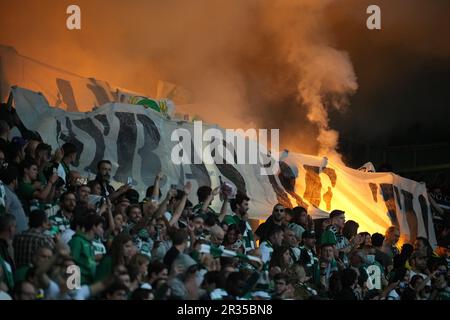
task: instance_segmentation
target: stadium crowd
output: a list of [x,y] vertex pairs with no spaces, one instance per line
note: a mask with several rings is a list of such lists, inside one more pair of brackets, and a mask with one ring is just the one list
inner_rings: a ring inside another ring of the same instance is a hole
[[[427,239],[419,237],[412,243],[405,243],[399,248],[400,231],[395,227],[387,228],[385,234],[358,232],[358,222],[345,219],[345,211],[333,210],[327,219],[313,220],[303,207],[288,208],[275,203],[271,216],[255,229],[249,224],[248,214],[250,199],[244,194],[229,195],[223,186],[213,189],[204,185],[193,191],[190,183],[178,188],[173,187],[164,195],[159,188],[164,174],[157,174],[153,185],[148,187],[144,200],[128,183],[115,190],[110,184],[112,168],[111,161],[103,160],[98,163],[95,179],[88,181],[72,168],[79,152],[74,144],[68,142],[53,152],[51,146],[38,139],[9,138],[10,128],[6,121],[0,121],[0,300],[79,300],[96,299],[119,300],[160,300],[175,299],[198,300],[265,300],[272,299],[295,300],[327,299],[342,300],[448,300],[450,296],[449,282],[450,278],[449,223],[448,212],[439,211],[440,223],[436,231],[438,245],[433,249]],[[210,206],[215,196],[223,202],[220,212],[215,212]],[[191,203],[187,197],[195,191],[198,203]]]

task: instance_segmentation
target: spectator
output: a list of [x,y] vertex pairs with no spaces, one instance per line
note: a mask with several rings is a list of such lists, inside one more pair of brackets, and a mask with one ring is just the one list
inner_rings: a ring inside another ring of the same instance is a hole
[[5,208],[6,212],[11,214],[15,217],[16,221],[16,232],[20,233],[26,230],[28,225],[28,219],[24,211],[22,204],[17,196],[15,192],[17,190],[19,182],[18,179],[18,171],[16,167],[10,167],[0,170],[0,180],[4,183],[5,193]]
[[322,244],[320,252],[319,266],[320,274],[320,282],[325,289],[329,289],[329,281],[331,276],[333,272],[338,272],[338,267],[337,262],[334,255],[334,249],[332,244]]
[[96,272],[96,280],[104,280],[110,274],[111,274],[113,269],[119,265],[126,265],[130,262],[132,257],[137,253],[136,249],[132,241],[132,239],[129,235],[125,233],[121,233],[115,238],[109,251],[105,257],[101,260]]
[[242,235],[243,239],[242,238],[245,252],[247,252],[256,248],[256,246],[253,231],[248,221],[248,217],[249,203],[250,199],[245,195],[241,193],[238,193],[235,198],[230,200],[230,206],[233,214],[225,216],[224,221],[228,225],[234,224],[238,226],[239,230]]
[[283,236],[283,230],[280,226],[276,225],[273,225],[269,230],[267,240],[261,242],[260,247],[261,254],[263,263],[268,264],[271,258],[274,248],[281,245],[282,244]]
[[80,267],[81,275],[81,284],[90,284],[94,282],[96,271],[96,263],[93,245],[92,242],[96,234],[100,233],[103,228],[103,219],[97,215],[87,214],[81,221],[82,230],[76,232],[68,244],[71,250],[71,254],[76,264]]
[[57,170],[58,172],[58,176],[62,178],[67,185],[69,185],[70,166],[74,164],[77,158],[78,152],[77,147],[72,143],[68,142],[64,144],[63,144],[62,148],[63,154],[62,159]]
[[289,251],[293,262],[297,262],[298,261],[300,257],[301,251],[299,247],[299,244],[301,240],[301,234],[298,238],[298,234],[296,235],[295,231],[291,228],[295,227],[295,225],[293,226],[289,225],[284,231],[284,243],[289,247]]
[[421,237],[417,237],[414,244],[414,250],[416,251],[420,251],[428,257],[426,258],[431,258],[433,255],[433,250],[427,238]]
[[313,279],[314,283],[318,284],[319,280],[319,271],[318,258],[316,252],[316,240],[314,231],[305,231],[303,234],[303,246],[301,247],[301,251],[300,258],[298,262],[305,268],[306,275],[312,279]]
[[123,185],[116,191],[110,183],[112,167],[112,163],[108,160],[100,160],[97,165],[97,174],[95,180],[100,184],[101,188],[101,195],[104,197],[109,197],[112,203],[121,196],[132,187],[128,185]]
[[45,187],[39,186],[41,185],[36,186],[37,176],[38,172],[37,165],[31,160],[25,160],[21,165],[23,170],[22,173],[22,178],[19,182],[18,192],[17,193],[23,204],[25,212],[28,213],[30,212],[30,208],[33,200],[45,202],[49,201],[49,196],[52,192],[53,184],[57,181],[58,177],[55,173],[49,179],[48,183]]
[[266,241],[269,237],[270,229],[272,229],[274,225],[276,225],[282,227],[284,223],[285,215],[285,210],[284,206],[280,204],[276,204],[273,209],[272,214],[264,223],[259,226],[255,233],[261,241]]
[[51,224],[45,212],[41,210],[35,210],[30,213],[29,220],[29,228],[28,230],[16,235],[13,240],[14,256],[17,269],[18,268],[28,265],[32,262],[32,257],[39,248],[45,246],[54,249],[55,243],[53,239],[44,232],[50,229]]
[[427,269],[427,258],[426,254],[421,251],[414,251],[409,260],[409,263],[411,267],[410,274],[410,280],[413,276],[418,275],[420,275],[423,279],[427,278],[427,274],[429,274],[429,272]]
[[358,233],[359,224],[356,222],[352,220],[347,220],[349,221],[346,221],[343,228],[342,229],[342,235],[349,241],[353,240],[354,238]]
[[398,228],[394,226],[390,226],[386,231],[385,237],[382,249],[382,251],[389,255],[392,259],[395,255],[399,255],[399,251],[396,245],[399,240],[400,236],[400,232]]
[[[338,253],[338,257],[342,260],[345,265],[348,265],[348,259],[347,254],[351,251],[353,247],[356,247],[360,245],[361,241],[358,236],[352,237],[352,243],[344,236],[342,232],[345,225],[345,212],[340,210],[333,210],[330,214],[331,225],[327,227],[326,231],[321,235],[321,244],[334,244],[336,249]],[[356,227],[352,222],[349,226],[353,225],[353,233],[357,232],[354,227]],[[351,236],[352,234],[347,234],[347,236]]]
[[36,148],[34,154],[34,160],[38,168],[38,180],[41,184],[42,185],[46,185],[47,183],[46,172],[48,169],[51,158],[51,146],[44,143],[39,143]]
[[274,274],[282,272],[283,273],[287,273],[293,264],[293,261],[290,252],[289,248],[290,247],[281,245],[275,248],[272,254],[269,265],[269,269],[271,274]]
[[35,288],[33,284],[28,281],[24,281],[16,284],[14,291],[14,299],[17,300],[36,300],[37,294],[36,288]]
[[375,249],[375,260],[381,264],[385,272],[388,273],[391,271],[393,262],[391,256],[386,253],[382,250],[383,243],[384,241],[384,236],[379,233],[375,233],[371,235],[371,240],[372,244]]
[[70,192],[66,192],[60,196],[60,210],[54,216],[50,217],[50,221],[52,225],[58,228],[61,233],[70,228],[70,224],[73,217],[76,204],[76,197],[74,193]]
[[177,229],[172,232],[172,236],[171,237],[173,245],[167,252],[164,257],[163,261],[166,266],[168,270],[170,270],[173,262],[174,262],[176,258],[186,250],[187,246],[188,239],[188,235],[186,231],[182,229]]

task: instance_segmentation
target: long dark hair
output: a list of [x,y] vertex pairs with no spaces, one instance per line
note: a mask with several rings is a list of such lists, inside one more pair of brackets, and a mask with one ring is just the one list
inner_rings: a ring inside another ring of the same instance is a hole
[[125,233],[121,233],[115,237],[112,243],[109,254],[111,256],[112,260],[112,265],[114,266],[121,265],[119,264],[125,265],[126,263],[124,256],[124,251],[123,247],[127,242],[132,241],[132,237],[129,234]]
[[284,262],[284,260],[283,256],[287,250],[288,252],[290,247],[283,245],[282,246],[276,247],[273,252],[272,255],[269,265],[269,268],[279,266],[283,273],[285,271],[289,268],[289,265]]

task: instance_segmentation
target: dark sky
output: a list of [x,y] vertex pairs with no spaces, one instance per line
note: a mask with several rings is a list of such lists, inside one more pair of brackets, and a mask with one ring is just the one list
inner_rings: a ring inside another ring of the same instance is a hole
[[449,16],[450,10],[450,1],[374,1],[382,8],[382,31],[370,31],[366,29],[357,13],[370,1],[342,1],[331,10],[338,13],[333,15],[334,19],[330,24],[335,36],[337,46],[349,52],[358,80],[359,89],[351,99],[351,106],[345,114],[332,113],[331,126],[337,129],[345,137],[373,145],[399,145],[450,142],[450,52],[449,48],[450,28]]

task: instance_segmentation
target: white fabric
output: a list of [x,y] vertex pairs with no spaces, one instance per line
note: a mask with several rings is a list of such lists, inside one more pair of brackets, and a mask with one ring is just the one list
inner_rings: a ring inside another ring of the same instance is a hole
[[[270,215],[274,204],[283,200],[289,202],[291,206],[304,205],[313,218],[328,217],[328,212],[335,209],[345,210],[347,220],[356,220],[359,224],[359,231],[378,232],[384,234],[385,229],[397,222],[401,233],[400,244],[411,239],[411,234],[428,238],[432,246],[436,246],[436,239],[433,227],[430,205],[425,185],[387,172],[374,173],[364,172],[349,168],[342,164],[322,157],[293,153],[284,153],[282,160],[292,172],[281,172],[284,177],[291,180],[293,191],[286,190],[281,182],[279,173],[271,177],[261,174],[262,165],[234,164],[225,172],[222,167],[214,163],[201,165],[203,169],[189,165],[177,165],[172,160],[172,152],[179,143],[170,139],[175,130],[182,129],[192,137],[199,136],[203,138],[207,129],[215,129],[225,137],[225,130],[216,126],[195,122],[194,125],[168,120],[159,113],[147,108],[130,104],[108,103],[89,113],[66,112],[63,110],[50,107],[42,96],[32,91],[17,87],[13,91],[17,114],[28,129],[38,131],[44,140],[54,148],[63,142],[57,132],[58,125],[66,136],[70,130],[84,146],[78,166],[73,168],[86,177],[85,168],[93,163],[99,143],[94,139],[95,132],[88,132],[75,125],[76,121],[90,120],[99,131],[104,132],[107,125],[109,133],[96,139],[103,139],[105,149],[97,157],[111,159],[113,166],[112,175],[113,179],[119,166],[119,155],[123,150],[117,150],[120,119],[124,119],[124,115],[134,117],[136,135],[130,143],[136,146],[133,159],[129,159],[129,166],[126,172],[120,171],[120,180],[130,175],[136,183],[133,187],[144,195],[146,188],[153,180],[159,170],[167,174],[167,180],[161,187],[163,193],[167,192],[171,184],[181,185],[188,181],[192,183],[193,190],[197,190],[199,186],[210,183],[213,188],[220,184],[219,177],[225,182],[234,185],[245,182],[246,193],[250,198],[249,218],[264,220]],[[381,186],[387,186],[393,195],[392,201],[388,204],[383,197]],[[148,135],[148,122],[153,124],[159,135],[157,143],[148,139],[155,139],[155,134]],[[210,207],[219,213],[222,202],[216,196]],[[198,150],[212,145],[200,140]],[[193,203],[197,203],[196,194],[192,192],[189,198]],[[155,146],[150,150],[140,150],[145,144]],[[111,181],[114,187],[121,185],[124,181]],[[391,205],[392,215],[388,215],[388,205]],[[417,230],[410,230],[410,225],[417,225]],[[99,115],[103,117],[107,124],[98,120]],[[415,215],[410,215],[407,211],[411,207]],[[418,221],[407,221],[407,217],[411,217]],[[150,156],[156,161],[147,161]],[[126,165],[122,163],[121,170]]]

